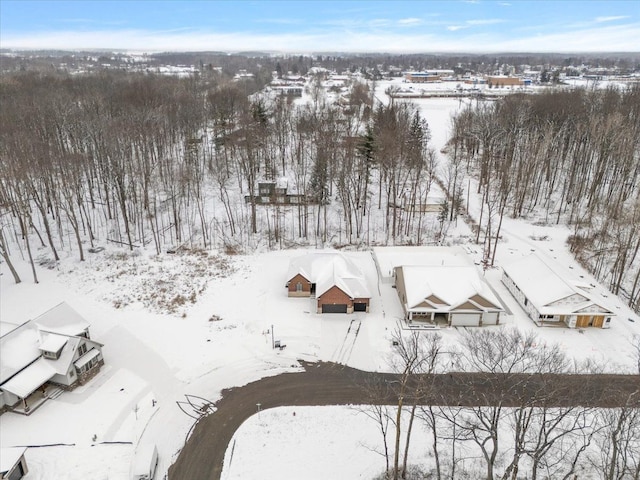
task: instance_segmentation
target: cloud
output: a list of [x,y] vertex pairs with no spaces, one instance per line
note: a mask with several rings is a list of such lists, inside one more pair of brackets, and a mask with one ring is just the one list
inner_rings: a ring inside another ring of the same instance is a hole
[[498,4],[501,6],[508,7],[512,5],[511,3],[505,2],[499,2]]
[[466,24],[474,26],[481,25],[489,25],[501,23],[505,22],[505,20],[503,19],[478,19],[476,20],[468,20],[467,19]]
[[464,24],[447,26],[448,32],[440,35],[430,32],[403,29],[399,30],[375,30],[336,28],[326,28],[298,33],[257,33],[253,31],[240,31],[232,33],[220,33],[203,30],[187,30],[161,31],[125,29],[110,29],[89,31],[17,32],[0,31],[0,43],[4,48],[27,49],[65,49],[70,50],[93,49],[133,50],[142,52],[165,51],[203,51],[207,50],[234,51],[256,50],[295,53],[324,51],[345,52],[386,52],[405,53],[428,52],[509,52],[524,51],[547,52],[638,52],[637,40],[640,36],[640,22],[617,25],[610,24],[593,26],[575,30],[557,30],[548,34],[537,34],[533,32],[526,35],[514,36],[512,32],[494,31],[490,33],[477,31]]
[[412,26],[419,25],[423,23],[423,20],[419,18],[406,18],[398,20],[398,24],[405,26]]
[[600,23],[614,21],[629,18],[629,16],[623,16],[603,16],[597,17],[595,18],[595,22]]
[[506,22],[502,19],[477,19],[475,20],[469,20],[465,21],[463,25],[457,24],[459,25],[450,25],[445,28],[450,31],[456,31],[468,28],[474,26],[491,25]]

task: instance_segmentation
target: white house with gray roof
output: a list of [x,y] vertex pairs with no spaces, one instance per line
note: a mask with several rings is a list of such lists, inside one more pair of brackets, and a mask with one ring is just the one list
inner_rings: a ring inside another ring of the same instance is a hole
[[0,338],[0,411],[10,409],[19,413],[29,414],[47,399],[51,391],[59,392],[59,388],[71,388],[85,382],[95,374],[104,363],[102,352],[102,344],[90,339],[88,322],[66,303],[62,303],[34,319],[26,322],[4,333]]

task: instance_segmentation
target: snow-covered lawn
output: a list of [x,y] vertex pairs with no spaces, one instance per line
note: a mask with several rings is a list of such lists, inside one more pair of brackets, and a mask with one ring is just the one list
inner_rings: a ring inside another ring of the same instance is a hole
[[[26,281],[16,286],[2,264],[1,320],[18,324],[65,300],[91,322],[92,337],[104,344],[105,367],[90,383],[46,403],[27,418],[10,412],[0,416],[0,440],[3,446],[69,444],[74,447],[28,448],[26,459],[35,465],[27,479],[51,478],[41,474],[52,458],[56,458],[51,467],[65,473],[64,478],[86,478],[87,469],[110,478],[125,478],[134,446],[140,439],[157,441],[160,454],[160,472],[166,472],[181,447],[193,421],[175,404],[189,394],[215,401],[223,388],[244,384],[261,377],[298,369],[296,359],[333,361],[368,370],[388,370],[391,348],[390,335],[402,313],[396,292],[389,284],[379,284],[371,252],[346,252],[365,273],[373,295],[370,314],[337,315],[316,315],[308,298],[288,298],[284,287],[289,259],[307,251],[280,251],[228,258],[230,272],[225,276],[213,276],[193,304],[184,305],[184,314],[155,314],[138,302],[116,309],[106,292],[112,285],[84,281],[87,266],[75,264],[73,268],[61,268],[65,273],[40,268],[40,285],[29,282],[27,262],[18,264]],[[590,329],[581,334],[576,330],[535,327],[501,284],[499,269],[491,269],[485,275],[513,314],[504,319],[524,329],[534,329],[542,340],[559,342],[568,354],[578,359],[593,358],[608,371],[628,371],[633,367],[629,339],[639,332],[640,321],[628,322],[632,315],[617,299],[610,297],[619,315],[609,330]],[[505,226],[506,237],[499,250],[499,259],[525,254],[534,247],[575,268],[562,243],[565,233],[560,227],[518,227],[516,222]],[[111,458],[107,471],[104,461],[85,460],[92,457],[80,453],[89,447]],[[460,331],[454,329],[443,329],[444,342],[455,345]],[[306,414],[334,424],[333,413],[325,418],[325,409],[312,409]],[[241,469],[278,469],[278,461],[266,466],[259,460]],[[271,327],[275,338],[288,346],[283,351],[271,349]],[[358,337],[347,333],[351,320],[362,322]],[[477,246],[465,246],[477,262],[481,253]],[[549,237],[545,242],[528,239],[527,232]],[[180,257],[172,257],[172,272],[180,269]],[[127,442],[123,446],[101,445],[101,442]],[[73,453],[61,456],[52,453],[64,448]],[[279,429],[274,427],[270,436],[277,442]],[[128,288],[126,278],[120,278],[122,288]],[[585,273],[581,273],[589,283],[596,283]],[[353,462],[341,456],[345,467]],[[82,459],[83,469],[74,467]],[[134,274],[129,281],[138,282]]]
[[[262,377],[299,369],[296,359],[332,361],[367,370],[388,370],[391,351],[391,333],[403,313],[394,288],[380,283],[370,251],[346,252],[365,273],[372,296],[369,314],[317,315],[309,299],[287,297],[285,285],[289,259],[310,250],[287,250],[226,257],[214,252],[155,256],[145,251],[135,256],[112,245],[102,252],[90,254],[82,265],[75,257],[65,257],[56,268],[38,267],[39,284],[33,284],[28,263],[16,251],[12,258],[24,282],[16,286],[4,262],[0,264],[0,321],[16,326],[65,300],[91,323],[91,337],[104,344],[105,367],[89,384],[49,401],[28,417],[6,412],[0,418],[0,443],[3,447],[29,445],[26,456],[30,471],[25,479],[127,479],[129,463],[138,440],[158,443],[159,469],[156,478],[162,478],[178,453],[193,422],[176,404],[192,394],[216,402],[223,388],[239,386]],[[380,471],[381,456],[371,451],[375,425],[349,411],[317,408],[296,410],[295,418],[289,410],[270,411],[250,419],[237,438],[235,458],[227,472],[228,478],[282,478],[282,472],[301,478],[366,478]],[[500,269],[487,270],[487,279],[511,312],[503,321],[523,329],[534,329],[543,341],[559,342],[567,353],[577,359],[594,358],[607,372],[631,371],[632,365],[630,338],[640,333],[640,320],[618,299],[609,295],[610,305],[618,315],[609,330],[592,329],[584,331],[535,327],[500,282]],[[497,266],[534,251],[580,275],[604,295],[608,293],[572,259],[564,243],[570,231],[561,226],[533,226],[535,220],[505,220],[497,254]],[[445,144],[451,113],[465,104],[457,99],[418,100],[432,130],[433,144],[437,151]],[[482,257],[481,248],[470,242],[471,230],[460,220],[447,237],[449,241],[462,244],[478,265]],[[298,460],[287,463],[267,449],[242,450],[252,446],[240,439],[259,433],[262,442]],[[311,426],[295,428],[309,419],[311,425],[326,424],[330,433],[316,440]],[[441,330],[445,344],[456,344],[460,332],[453,328]],[[287,347],[282,351],[272,349],[272,334]],[[348,332],[351,321],[362,323],[357,336]],[[312,457],[325,460],[311,466],[299,459]],[[476,217],[479,207],[473,195],[469,208]],[[342,429],[363,435],[339,435]],[[35,447],[63,443],[69,446]]]

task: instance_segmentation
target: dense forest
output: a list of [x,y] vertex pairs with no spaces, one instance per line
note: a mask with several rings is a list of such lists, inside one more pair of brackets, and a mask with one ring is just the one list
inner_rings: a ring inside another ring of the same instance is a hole
[[[84,241],[93,246],[96,237],[128,246],[153,244],[158,253],[167,246],[182,245],[207,248],[214,244],[234,249],[252,248],[261,242],[326,242],[336,228],[326,210],[334,201],[340,205],[339,227],[345,243],[369,241],[364,219],[373,207],[384,211],[385,242],[400,236],[421,238],[423,214],[394,208],[392,200],[409,190],[414,197],[427,195],[433,171],[434,153],[427,148],[430,130],[415,108],[408,104],[372,107],[372,96],[367,83],[353,84],[347,103],[327,103],[318,81],[311,88],[311,104],[295,108],[288,97],[271,98],[249,94],[243,82],[213,82],[148,75],[113,73],[72,77],[29,73],[2,77],[2,135],[0,201],[3,218],[2,252],[7,251],[6,235],[16,234],[29,244],[29,231],[59,259],[58,249],[73,243],[80,259],[84,259]],[[274,179],[286,175],[306,200],[294,207],[257,207],[257,181]]]
[[[487,262],[493,263],[504,215],[517,218],[542,212],[545,222],[572,225],[571,249],[580,260],[636,309],[640,308],[640,185],[640,88],[548,91],[534,95],[512,95],[495,102],[475,102],[453,119],[452,136],[446,148],[446,165],[437,166],[437,155],[429,145],[430,127],[411,102],[379,103],[370,81],[352,79],[348,95],[329,102],[319,74],[306,83],[310,102],[296,105],[290,97],[265,95],[259,91],[265,79],[230,80],[223,72],[185,78],[106,71],[89,75],[25,72],[3,75],[0,79],[0,252],[9,266],[11,246],[22,249],[34,265],[32,242],[47,248],[53,262],[65,251],[85,259],[85,250],[110,241],[130,249],[149,244],[157,253],[180,246],[246,251],[260,246],[284,248],[299,245],[425,244],[442,240],[444,224],[463,210],[463,178],[475,175],[482,204],[474,241],[484,244]],[[289,180],[288,189],[305,199],[295,205],[259,204],[258,182],[276,181],[282,176]],[[435,181],[448,194],[436,221],[423,207]]]

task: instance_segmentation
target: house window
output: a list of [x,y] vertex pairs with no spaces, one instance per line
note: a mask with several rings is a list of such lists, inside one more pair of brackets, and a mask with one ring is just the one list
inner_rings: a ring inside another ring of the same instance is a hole
[[79,346],[78,351],[79,356],[81,356],[85,354],[87,350],[87,346],[84,343]]
[[301,282],[297,282],[296,287],[296,292],[302,292],[302,284]]

